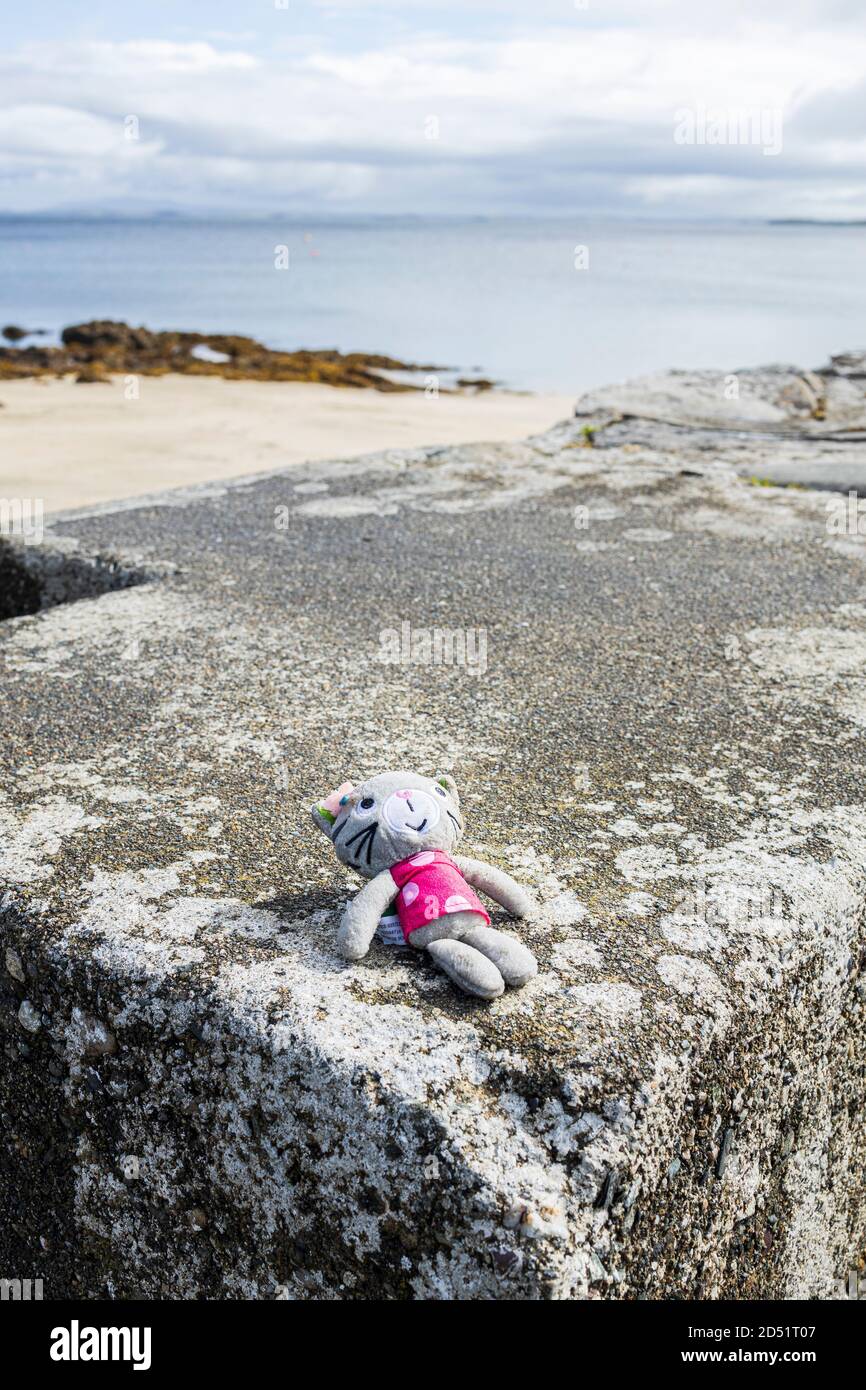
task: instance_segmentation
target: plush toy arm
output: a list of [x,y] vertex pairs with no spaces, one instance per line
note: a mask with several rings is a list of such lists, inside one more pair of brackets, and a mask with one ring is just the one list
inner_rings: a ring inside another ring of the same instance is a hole
[[496,867],[477,860],[459,857],[455,857],[454,861],[469,884],[503,906],[512,916],[520,918],[528,916],[534,905],[530,894],[508,874]]
[[386,869],[365,885],[347,906],[343,914],[337,937],[337,947],[346,960],[359,960],[367,954],[381,917],[397,894],[397,886],[390,872]]

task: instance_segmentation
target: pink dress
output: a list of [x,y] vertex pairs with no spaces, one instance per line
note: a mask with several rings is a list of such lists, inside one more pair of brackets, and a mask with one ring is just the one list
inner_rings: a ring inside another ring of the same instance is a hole
[[463,911],[478,913],[488,926],[491,919],[480,900],[471,889],[453,860],[441,850],[423,851],[391,867],[390,872],[399,890],[395,901],[400,925],[406,942],[414,930],[444,916]]

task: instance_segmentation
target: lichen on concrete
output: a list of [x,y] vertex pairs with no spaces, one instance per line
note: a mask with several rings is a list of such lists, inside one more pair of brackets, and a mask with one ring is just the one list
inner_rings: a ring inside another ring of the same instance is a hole
[[[825,493],[750,484],[776,446],[824,450],[828,431],[857,429],[859,381],[780,368],[741,378],[743,410],[714,407],[715,377],[617,389],[581,401],[576,419],[524,444],[388,452],[56,519],[44,553],[137,581],[76,590],[0,625],[4,741],[0,754],[0,1084],[3,1116],[0,1263],[45,1281],[46,1296],[318,1299],[829,1298],[866,1249],[866,976],[863,644],[866,640],[865,538],[828,532]],[[541,964],[532,984],[486,1005],[461,997],[418,953],[377,944],[351,967],[334,950],[335,925],[352,886],[308,824],[308,803],[341,780],[401,763],[456,776],[467,820],[467,852],[500,864],[533,889],[540,906],[520,928]],[[486,629],[487,669],[381,663],[379,633],[406,620],[418,627]]]

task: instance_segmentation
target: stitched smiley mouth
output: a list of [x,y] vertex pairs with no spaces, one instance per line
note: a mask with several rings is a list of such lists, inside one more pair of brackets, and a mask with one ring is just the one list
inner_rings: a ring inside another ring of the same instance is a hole
[[435,828],[441,817],[441,811],[438,799],[421,789],[412,788],[395,792],[388,796],[383,807],[382,814],[385,825],[396,835],[407,834],[417,835],[430,832]]

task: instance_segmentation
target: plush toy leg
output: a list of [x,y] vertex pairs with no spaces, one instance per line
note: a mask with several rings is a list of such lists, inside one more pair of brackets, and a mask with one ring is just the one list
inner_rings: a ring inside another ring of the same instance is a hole
[[519,989],[537,974],[538,968],[535,958],[525,945],[512,936],[485,925],[480,925],[473,928],[462,937],[463,944],[471,947],[485,956],[492,962],[508,986]]
[[426,949],[436,964],[456,984],[466,992],[480,998],[490,1000],[504,993],[505,984],[502,975],[492,960],[462,940],[444,938],[431,942]]

